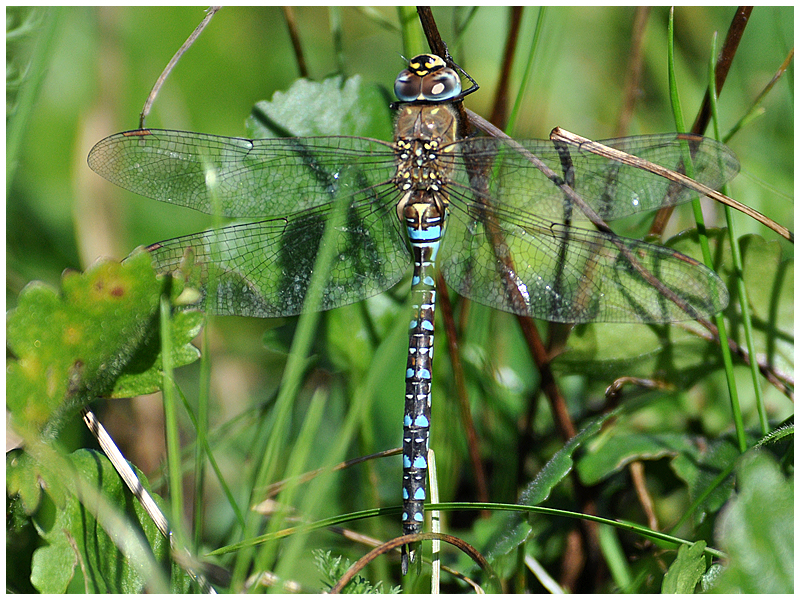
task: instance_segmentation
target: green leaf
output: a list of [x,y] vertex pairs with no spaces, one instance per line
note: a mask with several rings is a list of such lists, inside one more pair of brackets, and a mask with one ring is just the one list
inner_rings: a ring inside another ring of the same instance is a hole
[[667,456],[686,455],[696,460],[699,451],[686,435],[666,433],[621,433],[617,430],[612,434],[601,438],[576,464],[582,482],[588,486],[595,485],[632,462],[640,460],[655,460]]
[[765,452],[752,452],[743,456],[736,470],[738,493],[723,510],[718,520],[715,532],[719,547],[727,553],[729,557],[724,569],[712,591],[720,593],[749,593],[770,594],[793,593],[794,541],[793,485],[791,478],[786,477],[769,454]]
[[706,571],[706,560],[704,554],[707,544],[703,541],[698,541],[690,545],[682,545],[678,550],[677,556],[669,568],[663,579],[661,592],[667,594],[689,594],[694,592]]
[[[17,496],[21,500],[24,511],[28,515],[32,515],[38,510],[42,497],[42,482],[48,479],[40,473],[37,462],[27,453],[18,448],[7,453],[6,466],[7,497]],[[62,487],[52,486],[49,491],[51,498],[57,506],[63,506],[66,500]]]
[[[720,482],[717,480],[721,474],[729,470],[740,455],[737,442],[731,434],[711,441],[703,452],[684,452],[677,455],[670,465],[675,474],[687,484],[691,501],[701,496],[705,496],[703,502],[698,506],[698,510],[692,516],[696,525],[700,524],[710,515],[716,514],[719,509],[730,497],[733,487],[733,479],[729,476]],[[748,438],[749,445],[753,443],[752,438]]]
[[[128,518],[120,522],[121,529],[114,540],[98,521],[93,511],[89,510],[72,494],[68,495],[64,506],[55,506],[55,516],[45,511],[51,518],[34,518],[34,523],[45,544],[33,553],[31,581],[40,593],[84,592],[89,593],[141,593],[148,582],[141,564],[131,564],[129,557],[119,547],[134,536],[142,536],[150,548],[156,561],[163,562],[170,556],[168,543],[141,506],[126,488],[111,464],[101,453],[81,449],[69,457],[71,464],[84,479],[98,488],[105,499]],[[141,472],[136,472],[146,490],[150,486]],[[31,478],[36,478],[36,471],[29,468],[28,473]]]
[[371,137],[386,140],[391,139],[392,133],[388,99],[377,86],[362,85],[361,77],[355,76],[345,81],[338,75],[318,83],[303,79],[298,80],[285,92],[276,92],[271,100],[257,103],[247,121],[248,132],[255,138],[262,138],[287,136],[351,135]]
[[[536,477],[522,492],[519,497],[519,504],[524,504],[532,506],[539,505],[547,499],[555,486],[565,478],[572,469],[574,463],[572,456],[577,449],[598,432],[606,421],[616,416],[618,411],[613,411],[594,421],[577,434],[549,460]],[[531,530],[530,525],[518,514],[512,513],[502,517],[506,523],[496,528],[500,535],[488,545],[491,549],[484,553],[489,561],[495,561],[512,551],[527,540],[527,536]]]
[[[378,340],[383,340],[389,335],[396,323],[398,308],[386,295],[379,295],[371,298],[362,303],[346,306],[327,314],[326,323],[326,344],[331,360],[337,368],[347,372],[353,372],[361,378],[374,369],[373,361]],[[402,304],[399,308],[405,308]]]
[[582,446],[587,440],[598,433],[605,422],[609,419],[616,416],[618,411],[613,411],[595,420],[576,435],[549,460],[536,477],[533,482],[526,487],[520,495],[520,503],[535,506],[547,499],[553,489],[572,469],[574,462],[572,456],[576,450]]
[[[166,285],[171,285],[172,298],[177,298],[181,285],[155,276],[147,253],[140,253],[122,264],[113,261],[97,262],[84,273],[68,272],[63,276],[61,293],[39,282],[32,282],[21,292],[17,308],[9,312],[7,323],[7,344],[13,358],[7,361],[7,405],[18,433],[53,437],[63,420],[96,397],[129,395],[157,389],[160,385],[160,367],[157,311],[160,294]],[[186,345],[199,329],[201,315],[185,313],[177,316],[174,331],[176,351],[173,359],[176,364],[185,364],[196,359],[198,351]]]
[[708,569],[701,579],[701,588],[704,593],[712,590],[723,570],[719,563],[713,563]]

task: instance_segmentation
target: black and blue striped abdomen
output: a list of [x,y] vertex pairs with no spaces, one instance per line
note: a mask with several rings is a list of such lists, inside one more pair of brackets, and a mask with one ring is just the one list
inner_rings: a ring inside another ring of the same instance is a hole
[[[414,265],[411,290],[412,318],[410,325],[406,378],[403,426],[403,534],[421,533],[424,519],[424,505],[427,494],[426,478],[428,466],[427,457],[430,420],[432,365],[434,340],[434,317],[435,303],[434,264],[444,224],[445,208],[432,196],[426,193],[407,198],[408,202],[403,205],[403,212],[412,246]],[[408,555],[413,562],[413,547]],[[404,571],[406,566],[404,553]]]

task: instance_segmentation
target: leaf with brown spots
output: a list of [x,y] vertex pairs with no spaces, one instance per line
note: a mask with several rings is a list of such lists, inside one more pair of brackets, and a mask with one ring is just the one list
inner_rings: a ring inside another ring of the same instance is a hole
[[[17,308],[10,312],[7,319],[7,341],[10,358],[7,363],[7,402],[16,429],[22,434],[38,434],[48,438],[55,435],[62,420],[98,396],[125,396],[153,391],[160,386],[160,344],[158,332],[158,310],[160,294],[170,285],[169,295],[174,300],[181,291],[182,283],[156,277],[147,254],[143,252],[122,264],[110,261],[96,263],[84,273],[65,272],[60,292],[39,282],[33,282],[21,292]],[[175,366],[195,361],[199,353],[188,343],[197,333],[202,317],[199,313],[181,312],[176,314],[172,327]]]

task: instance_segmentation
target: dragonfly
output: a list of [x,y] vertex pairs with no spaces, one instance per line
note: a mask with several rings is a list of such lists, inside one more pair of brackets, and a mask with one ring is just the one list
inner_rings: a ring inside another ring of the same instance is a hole
[[[691,200],[695,193],[646,170],[602,157],[579,147],[563,148],[552,141],[460,136],[457,104],[478,85],[463,91],[459,74],[437,55],[425,54],[412,58],[394,82],[396,117],[393,141],[347,136],[247,139],[168,130],[142,129],[118,133],[99,142],[89,153],[88,166],[114,184],[147,197],[212,214],[253,220],[156,243],[147,248],[159,273],[174,273],[191,256],[193,268],[199,269],[201,296],[198,304],[222,315],[273,317],[296,315],[309,308],[327,310],[363,300],[391,288],[411,272],[411,306],[403,423],[403,534],[422,532],[428,466],[436,269],[458,294],[495,309],[545,320],[569,323],[604,322],[666,323],[714,315],[728,305],[728,292],[716,273],[693,259],[663,247],[621,237],[589,225],[584,211],[529,159],[532,154],[549,167],[602,219],[608,220]],[[603,144],[670,169],[681,170],[690,155],[694,179],[716,190],[738,172],[738,160],[726,146],[701,136],[671,133],[606,140]],[[307,297],[323,237],[333,250],[317,298],[311,303]],[[415,546],[403,547],[403,573],[414,558]]]

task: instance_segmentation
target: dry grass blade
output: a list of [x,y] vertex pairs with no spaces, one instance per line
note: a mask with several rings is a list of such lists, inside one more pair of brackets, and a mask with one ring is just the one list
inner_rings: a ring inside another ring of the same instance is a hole
[[625,164],[649,171],[697,192],[701,195],[706,196],[728,206],[740,211],[768,227],[789,241],[793,242],[793,233],[786,228],[751,208],[708,187],[682,174],[645,160],[628,154],[556,127],[551,133],[550,139],[554,141],[561,141],[591,152]]
[[176,548],[173,536],[167,519],[143,485],[130,465],[122,454],[112,438],[90,410],[83,408],[81,412],[84,422],[119,475],[132,494],[137,498],[148,515],[153,521],[160,532],[169,542],[174,560],[184,568],[192,579],[196,581],[204,593],[216,593],[204,575],[198,571],[203,568],[190,554],[187,550]]

